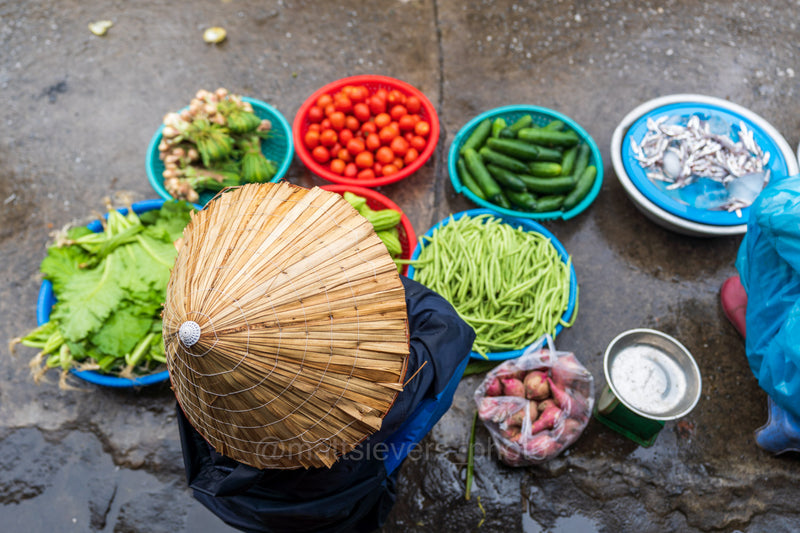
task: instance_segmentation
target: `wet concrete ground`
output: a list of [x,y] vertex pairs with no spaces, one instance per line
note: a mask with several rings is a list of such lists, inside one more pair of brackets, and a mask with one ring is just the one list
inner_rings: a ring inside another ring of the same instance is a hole
[[[290,120],[305,98],[320,86],[343,76],[366,73],[393,75],[421,88],[436,105],[443,126],[437,154],[413,178],[380,189],[406,211],[419,234],[447,215],[474,206],[454,193],[446,172],[446,150],[460,127],[477,113],[499,105],[526,103],[557,109],[579,122],[597,140],[605,165],[605,181],[595,204],[573,221],[545,223],[572,255],[580,287],[580,313],[574,326],[557,337],[558,348],[574,352],[592,373],[599,388],[603,384],[602,351],[621,330],[648,326],[675,336],[695,355],[703,377],[703,395],[695,409],[680,422],[668,422],[652,448],[642,448],[592,420],[581,438],[564,455],[541,467],[514,469],[503,466],[489,450],[489,433],[479,429],[473,498],[463,499],[467,441],[478,377],[463,379],[453,407],[425,441],[424,454],[402,466],[400,495],[385,532],[444,531],[609,532],[786,532],[800,530],[800,463],[795,455],[772,456],[756,447],[752,433],[766,421],[766,398],[747,367],[743,344],[718,307],[718,289],[731,274],[740,237],[705,239],[685,237],[659,228],[639,213],[628,199],[610,167],[609,145],[614,127],[634,106],[657,96],[688,92],[720,97],[745,106],[770,122],[795,147],[800,139],[797,1],[634,1],[571,2],[378,0],[372,2],[230,1],[202,0],[181,5],[171,2],[0,2],[0,125],[0,338],[9,339],[34,328],[39,266],[52,230],[104,211],[104,197],[128,190],[138,199],[155,198],[144,171],[145,148],[165,112],[182,107],[197,89],[222,87],[272,103]],[[193,500],[185,486],[171,392],[165,385],[132,392],[89,387],[85,392],[60,392],[54,379],[37,387],[30,379],[27,362],[34,350],[22,349],[13,357],[3,343],[0,356],[0,518],[3,531],[224,532],[230,530]],[[212,24],[225,27],[230,38],[220,46],[204,44],[201,32]],[[295,160],[287,179],[302,185],[323,184]],[[86,25],[102,18],[115,22],[104,38],[91,34]]]

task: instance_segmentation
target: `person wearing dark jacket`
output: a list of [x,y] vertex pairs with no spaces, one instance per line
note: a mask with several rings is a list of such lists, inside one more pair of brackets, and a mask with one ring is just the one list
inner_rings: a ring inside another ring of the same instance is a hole
[[385,416],[379,429],[329,467],[284,470],[276,469],[258,469],[217,453],[192,425],[178,406],[178,422],[187,479],[196,499],[229,525],[244,532],[370,532],[382,527],[395,501],[398,469],[410,447],[419,441],[451,404],[454,391],[469,357],[475,334],[444,298],[415,281],[401,276],[407,305],[410,349],[406,384]]

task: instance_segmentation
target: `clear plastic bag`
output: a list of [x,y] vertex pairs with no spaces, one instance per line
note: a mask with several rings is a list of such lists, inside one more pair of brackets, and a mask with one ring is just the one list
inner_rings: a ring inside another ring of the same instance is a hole
[[525,466],[542,463],[555,457],[577,440],[590,420],[594,399],[594,381],[590,372],[581,364],[573,353],[556,351],[551,335],[545,335],[525,351],[522,356],[504,362],[490,371],[474,393],[479,417],[490,432],[501,460],[509,466]]

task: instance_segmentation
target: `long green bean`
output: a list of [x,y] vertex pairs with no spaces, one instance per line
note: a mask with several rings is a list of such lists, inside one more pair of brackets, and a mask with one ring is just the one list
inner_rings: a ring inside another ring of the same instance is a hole
[[484,214],[472,217],[464,216],[457,220],[451,217],[447,224],[437,228],[430,237],[420,238],[422,249],[417,260],[413,261],[417,280],[443,296],[452,304],[461,317],[475,329],[477,337],[472,349],[484,355],[489,351],[522,349],[546,333],[554,334],[557,326],[570,327],[577,316],[577,300],[571,317],[567,321],[562,317],[569,305],[571,258],[564,261],[550,239],[539,233],[512,226],[491,215]]

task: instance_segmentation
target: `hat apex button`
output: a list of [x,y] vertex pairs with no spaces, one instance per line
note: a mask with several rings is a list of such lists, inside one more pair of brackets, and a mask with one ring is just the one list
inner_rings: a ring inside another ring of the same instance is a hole
[[186,347],[190,347],[198,342],[201,334],[201,327],[195,322],[190,320],[182,323],[180,326],[178,334],[182,344]]

